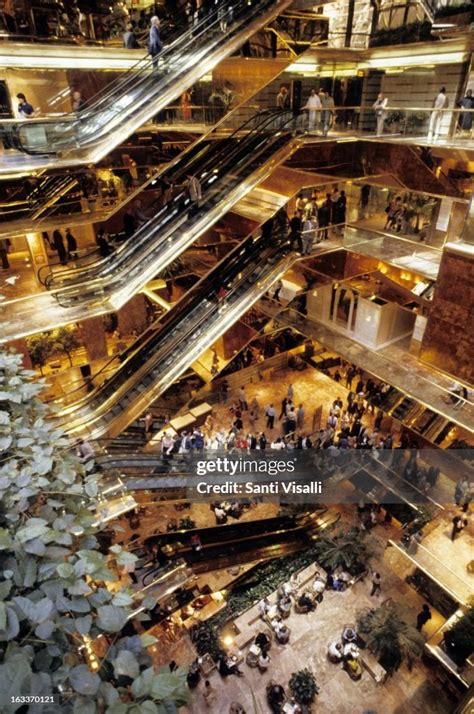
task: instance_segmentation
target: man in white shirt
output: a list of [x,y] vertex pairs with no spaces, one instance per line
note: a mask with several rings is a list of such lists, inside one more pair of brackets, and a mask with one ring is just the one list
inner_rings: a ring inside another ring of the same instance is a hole
[[375,110],[376,118],[376,136],[382,136],[384,129],[384,124],[386,116],[386,112],[385,110],[388,102],[388,98],[384,96],[384,93],[379,93],[377,99],[373,105],[373,109]]
[[443,117],[443,113],[442,110],[448,107],[448,100],[446,94],[446,88],[442,86],[433,104],[433,111],[431,112],[428,135],[428,140],[432,140],[436,141],[439,135]]
[[315,573],[315,578],[312,585],[312,589],[316,594],[316,599],[321,602],[323,598],[323,593],[325,589],[326,585],[324,580],[323,580],[318,572]]
[[314,240],[316,236],[318,227],[317,219],[314,217],[308,217],[303,223],[302,248],[302,254],[307,255],[311,254]]
[[315,89],[313,89],[308,99],[306,104],[303,109],[308,111],[308,131],[314,131],[316,124],[319,124],[320,118],[319,111],[322,107],[321,101]]
[[332,642],[328,648],[328,653],[329,657],[333,663],[341,662],[343,658],[343,651],[342,645],[338,642]]
[[278,437],[275,442],[271,443],[271,447],[270,448],[274,450],[281,450],[285,448],[285,445],[281,438],[282,437]]
[[265,414],[267,418],[267,424],[266,422],[267,429],[273,429],[276,412],[273,403],[269,405],[268,405],[265,410]]
[[269,598],[265,597],[263,599],[259,601],[258,606],[259,613],[262,618],[266,618],[265,617],[270,608],[270,604],[268,599]]

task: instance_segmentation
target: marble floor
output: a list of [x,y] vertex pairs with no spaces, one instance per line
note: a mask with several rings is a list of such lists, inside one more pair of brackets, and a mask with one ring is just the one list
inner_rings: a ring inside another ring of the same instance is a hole
[[468,524],[453,542],[451,538],[452,524],[451,519],[461,511],[453,506],[443,517],[438,517],[436,525],[424,538],[417,552],[414,556],[414,560],[431,573],[461,602],[467,603],[474,592],[474,572],[469,572],[466,566],[474,560],[474,523],[471,515],[466,513]]
[[[278,420],[281,408],[281,403],[286,394],[291,382],[294,390],[293,400],[297,409],[300,403],[304,405],[305,413],[302,431],[311,433],[319,429],[319,425],[313,423],[314,413],[320,405],[322,409],[321,425],[325,426],[331,406],[336,397],[341,397],[344,403],[347,397],[348,391],[342,384],[337,384],[330,378],[315,369],[309,368],[303,372],[293,372],[287,369],[277,373],[262,371],[263,380],[245,385],[248,404],[256,397],[259,407],[259,418],[255,421],[254,432],[263,431],[270,441],[282,434],[282,422]],[[232,416],[229,409],[233,401],[238,399],[237,391],[229,393],[227,404],[217,404],[213,410],[215,428],[227,428],[231,426]],[[272,402],[277,412],[274,428],[270,430],[266,428],[266,418],[264,414],[265,407]],[[248,412],[243,412],[243,418],[244,430],[251,430],[248,418]],[[363,420],[367,426],[372,426],[374,418],[371,414],[365,414]],[[382,431],[390,431],[392,419],[388,418],[382,424]]]
[[[417,663],[409,673],[405,665],[382,685],[378,685],[365,669],[359,682],[352,681],[344,670],[326,660],[327,645],[335,639],[339,639],[344,625],[355,622],[356,612],[361,609],[377,606],[389,598],[399,605],[407,622],[414,622],[424,601],[381,562],[376,566],[382,576],[382,594],[370,598],[370,582],[359,582],[344,593],[327,592],[315,612],[305,615],[292,612],[287,622],[291,632],[289,644],[282,646],[273,644],[270,650],[271,663],[268,672],[263,675],[243,663],[239,666],[244,674],[241,678],[231,676],[223,680],[215,671],[209,679],[216,695],[210,708],[202,697],[203,683],[193,693],[193,699],[188,711],[195,714],[211,711],[216,714],[227,713],[231,702],[236,701],[244,707],[246,714],[263,714],[270,711],[266,704],[265,687],[272,678],[286,687],[292,672],[305,667],[313,669],[320,691],[312,711],[330,714],[362,714],[370,710],[379,714],[446,714],[453,711],[454,704],[436,682],[425,664]],[[433,610],[433,617],[424,633],[429,638],[443,623],[443,618]],[[385,534],[381,528],[381,535],[375,536],[384,540]],[[256,622],[255,635],[260,630]]]
[[301,333],[322,343],[328,351],[333,351],[344,359],[367,369],[370,373],[383,380],[437,412],[470,431],[474,431],[474,403],[468,402],[458,409],[448,400],[448,390],[452,380],[428,367],[426,367],[405,351],[398,350],[396,345],[377,351],[358,343],[327,325],[299,314],[292,310],[283,310],[276,319],[276,324],[280,327],[288,326],[301,331]]

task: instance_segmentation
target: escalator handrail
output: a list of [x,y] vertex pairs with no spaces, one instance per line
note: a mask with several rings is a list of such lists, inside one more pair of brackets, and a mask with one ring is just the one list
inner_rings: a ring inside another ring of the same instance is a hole
[[[214,301],[210,304],[204,315],[199,315],[197,322],[190,319],[191,314],[202,306],[204,300],[196,290],[195,302],[196,304],[186,315],[186,330],[184,334],[181,332],[172,340],[170,344],[166,344],[161,347],[161,339],[160,342],[160,349],[153,356],[153,368],[158,363],[164,360],[203,324],[208,317],[210,312],[214,312],[215,308]],[[87,403],[98,397],[101,391],[110,386],[116,378],[118,373],[116,372],[110,380],[106,380],[103,384],[74,404],[67,407],[67,413],[69,420],[72,414],[81,408]],[[253,253],[249,253],[246,257],[249,262],[249,267],[240,277],[237,284],[233,286],[231,291],[226,296],[226,302],[231,297],[236,295],[238,291],[255,269],[251,262]],[[139,339],[141,343],[139,350],[130,346],[133,351],[129,358],[123,361],[123,366],[130,365],[137,352],[143,350],[148,342],[152,339],[156,341],[157,335],[152,333],[149,328]],[[210,274],[199,281],[198,286],[205,280],[212,282],[212,273],[220,271],[220,263]],[[268,238],[273,240],[269,248],[270,251],[274,247],[273,243],[275,236],[273,232]],[[142,370],[150,361],[149,357],[137,370]],[[243,250],[241,245],[237,245],[232,253]],[[141,375],[142,377],[149,371],[150,367]],[[281,248],[282,236],[280,236],[280,243],[279,248]],[[129,379],[129,375],[125,375],[125,381]],[[165,329],[168,325],[164,324],[161,329]],[[148,339],[146,337],[146,332],[150,333]],[[262,250],[262,246],[258,246],[258,250]],[[251,236],[248,240],[253,240]],[[286,234],[283,239],[286,240]],[[257,240],[254,245],[258,243]]]
[[[88,117],[95,105],[99,106],[115,95],[115,90],[120,89],[131,82],[136,80],[136,72],[141,72],[146,68],[148,70],[152,61],[150,53],[146,52],[144,56],[112,82],[105,92],[98,92],[87,100],[85,100],[81,109],[76,112],[71,111],[66,113],[60,117],[42,117],[37,120],[32,120],[36,123],[49,123],[82,120]],[[188,41],[190,34],[190,29],[180,33],[179,36],[172,40],[170,44],[164,45],[161,51],[156,56],[157,60],[161,59],[165,53],[169,53],[178,43],[180,39]],[[16,120],[14,125],[20,128],[31,125],[31,120]],[[196,27],[202,27],[206,24],[203,19]]]
[[[208,316],[209,311],[199,317],[197,323],[190,318],[195,310],[202,306],[204,299],[199,293],[199,289],[204,281],[212,282],[212,274],[220,272],[223,263],[228,262],[233,253],[237,253],[243,249],[240,243],[231,253],[220,261],[210,273],[202,278],[193,288],[194,300],[188,295],[184,295],[176,305],[173,311],[175,315],[184,308],[182,303],[189,305],[189,300],[194,306],[186,312],[187,330],[184,335],[180,332],[169,345],[164,345],[154,356],[154,361],[163,360],[181,343],[198,328]],[[158,333],[170,326],[166,324],[159,325],[159,320],[141,334],[134,343],[120,354],[121,366],[125,369],[131,362],[138,352],[145,348],[151,340],[156,340],[157,332],[154,327],[157,323]],[[106,379],[101,385],[96,387],[91,393],[84,396],[72,405],[67,405],[68,410],[77,411],[86,403],[97,397],[101,390],[105,388],[109,381]],[[239,281],[226,296],[226,300],[233,295],[249,276],[247,271]],[[110,379],[112,383],[117,375],[117,371]],[[212,312],[215,308],[215,304],[211,303],[210,308]],[[123,358],[129,352],[129,357]],[[248,261],[252,260],[249,254]],[[57,404],[61,400],[55,400]]]
[[[149,59],[149,54],[140,60],[127,72],[125,77],[121,77],[115,86],[107,92],[100,94],[90,106],[60,118],[40,119],[21,121],[15,124],[16,141],[20,149],[26,153],[31,153],[21,142],[21,129],[30,126],[34,121],[37,125],[43,123],[82,123],[90,117],[96,116],[104,102],[110,104],[111,98],[115,97],[117,90],[123,89],[132,83],[136,89],[137,82],[136,71],[142,74],[152,68],[154,63],[168,58],[178,44],[183,52],[189,46],[195,45],[198,38],[202,38],[209,30],[213,30],[220,21],[219,15],[219,9],[215,9],[193,27],[181,33],[170,45],[166,45],[155,57]],[[245,0],[237,0],[238,6],[237,12],[251,5]],[[234,21],[236,18],[236,8],[234,4]],[[83,146],[88,142],[84,141]],[[263,2],[267,5],[267,0]]]
[[[268,109],[258,112],[248,119],[228,136],[225,141],[232,140],[237,133],[244,131],[246,126],[252,122],[261,115],[268,115]],[[53,279],[60,280],[62,275],[66,276],[83,272],[86,268],[88,270],[94,266],[88,265],[61,271],[56,274]],[[156,220],[156,215],[138,228],[132,236],[134,244],[138,242],[138,237],[152,222]],[[99,266],[108,263],[109,258],[114,257],[111,255],[96,261],[96,265]],[[179,176],[187,173],[186,164],[177,172]],[[162,197],[160,196],[157,200],[151,203],[147,208],[148,210]],[[57,289],[51,283],[45,287],[49,289]],[[192,155],[189,161],[195,161],[197,157]],[[204,150],[208,148],[209,144],[205,144],[203,148]],[[222,154],[226,149],[221,149]],[[215,154],[210,158],[215,159]],[[251,135],[250,131],[246,138]],[[179,197],[177,195],[174,200]]]

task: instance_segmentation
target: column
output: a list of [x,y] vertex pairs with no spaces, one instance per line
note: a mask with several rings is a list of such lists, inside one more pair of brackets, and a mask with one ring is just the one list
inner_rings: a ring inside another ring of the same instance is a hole
[[124,307],[119,310],[117,314],[118,320],[118,327],[122,336],[126,336],[135,333],[140,334],[147,328],[147,307],[146,298],[141,293],[133,297]]
[[79,323],[79,329],[86,351],[88,362],[108,357],[108,351],[105,331],[103,321],[101,317],[94,317]]

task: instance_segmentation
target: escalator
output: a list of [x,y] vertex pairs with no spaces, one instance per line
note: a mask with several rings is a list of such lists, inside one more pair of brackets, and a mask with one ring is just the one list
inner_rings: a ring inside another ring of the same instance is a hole
[[5,201],[0,201],[0,223],[22,219],[26,213],[31,221],[37,220],[72,189],[78,184],[77,178],[71,174],[60,174],[56,175],[46,175],[22,181],[15,193]]
[[179,96],[186,89],[215,67],[224,57],[234,52],[256,31],[277,16],[292,0],[237,0],[227,6],[227,28],[222,30],[222,8],[214,10],[191,28],[164,39],[167,43],[155,58],[148,55],[104,90],[87,102],[80,111],[52,119],[31,119],[27,121],[6,121],[1,124],[1,133],[4,143],[27,154],[45,157],[36,161],[35,166],[52,166],[51,155],[58,161],[73,161],[77,163],[89,163],[98,161],[123,139]]
[[[192,530],[158,534],[147,539],[142,547],[144,553],[150,552],[153,544],[169,553],[169,559],[184,559],[196,573],[242,564],[251,561],[255,561],[278,557],[309,547],[319,532],[327,533],[337,525],[341,515],[328,512],[324,506],[320,506],[320,512],[298,516],[281,515],[276,517],[235,523],[205,528],[201,528],[197,531]],[[144,587],[159,575],[161,566],[151,566],[141,575]],[[190,542],[191,536],[198,532],[203,548],[198,552],[194,551]]]
[[[167,183],[176,187],[176,194],[114,254],[85,267],[52,272],[44,280],[62,307],[108,305],[111,310],[121,306],[159,272],[195,241],[197,237],[219,219],[235,203],[271,172],[274,166],[286,158],[299,141],[291,135],[294,119],[290,113],[260,112],[224,140],[203,142],[185,155],[163,176]],[[202,189],[202,202],[192,204],[186,185],[189,175],[199,178]]]
[[113,437],[134,421],[147,405],[165,391],[198,357],[207,348],[248,310],[289,268],[297,256],[290,248],[287,238],[286,213],[285,221],[276,219],[265,224],[260,235],[248,237],[206,276],[197,283],[158,324],[151,327],[137,339],[130,348],[121,355],[122,364],[112,377],[76,403],[58,409],[56,418],[59,424],[71,435],[92,438],[104,436]]

